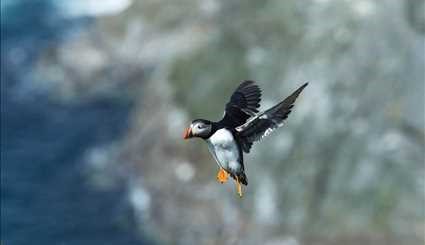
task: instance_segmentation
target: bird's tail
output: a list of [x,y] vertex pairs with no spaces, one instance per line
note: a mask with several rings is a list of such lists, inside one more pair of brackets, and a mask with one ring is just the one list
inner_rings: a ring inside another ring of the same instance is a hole
[[238,174],[238,179],[242,184],[247,186],[248,184],[248,182],[247,177],[244,172],[242,172]]

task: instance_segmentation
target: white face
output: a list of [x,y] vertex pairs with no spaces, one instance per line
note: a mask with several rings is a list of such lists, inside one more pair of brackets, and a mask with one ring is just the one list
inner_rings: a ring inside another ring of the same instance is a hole
[[211,130],[211,124],[206,124],[203,122],[197,121],[199,122],[195,122],[190,125],[191,131],[193,136],[196,137],[208,136]]

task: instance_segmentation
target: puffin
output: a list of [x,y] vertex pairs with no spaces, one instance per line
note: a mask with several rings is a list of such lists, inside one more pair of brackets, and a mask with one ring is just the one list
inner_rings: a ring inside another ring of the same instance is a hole
[[254,81],[247,80],[240,83],[231,96],[230,100],[225,106],[225,110],[223,118],[219,121],[215,122],[204,119],[196,119],[191,122],[189,127],[184,130],[183,139],[200,138],[206,141],[209,150],[216,162],[219,168],[217,175],[217,181],[221,183],[225,183],[230,175],[235,181],[237,192],[240,198],[243,196],[242,185],[248,186],[248,179],[245,173],[243,154],[249,153],[254,142],[259,141],[276,129],[282,126],[290,113],[296,100],[308,83],[305,83],[286,98],[279,103],[266,110],[259,112],[262,91]]

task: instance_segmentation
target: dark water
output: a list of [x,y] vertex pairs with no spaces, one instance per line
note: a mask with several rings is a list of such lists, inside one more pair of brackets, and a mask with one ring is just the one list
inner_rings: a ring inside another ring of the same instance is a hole
[[[120,138],[127,126],[127,119],[132,104],[120,102],[105,98],[76,105],[65,105],[52,102],[43,92],[31,87],[31,65],[44,47],[62,41],[67,34],[65,30],[74,30],[88,24],[89,20],[66,21],[54,16],[47,1],[16,1],[22,2],[6,9],[6,18],[2,8],[1,101],[1,240],[3,244],[146,244],[136,229],[130,207],[126,204],[124,187],[115,187],[109,190],[97,190],[89,185],[82,157],[87,150],[97,145],[107,143]],[[14,50],[19,48],[20,59],[12,59]]]
[[141,244],[133,224],[130,210],[124,201],[124,190],[117,189],[105,191],[93,190],[88,183],[81,157],[87,149],[101,142],[106,142],[119,136],[126,124],[125,120],[128,107],[107,102],[96,102],[77,107],[57,106],[39,98],[31,103],[15,103],[2,93],[2,105],[3,109],[1,123],[1,228],[2,240],[7,244]]

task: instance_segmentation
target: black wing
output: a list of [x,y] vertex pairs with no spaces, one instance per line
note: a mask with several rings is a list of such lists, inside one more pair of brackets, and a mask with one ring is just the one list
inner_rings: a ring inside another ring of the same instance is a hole
[[278,104],[253,118],[243,125],[236,128],[237,132],[239,132],[239,137],[241,146],[244,152],[249,153],[251,147],[254,142],[260,140],[264,137],[268,135],[275,129],[283,125],[284,120],[287,118],[295,101],[304,88],[309,84],[305,83],[288,97],[284,100]]
[[258,113],[258,109],[260,106],[259,102],[261,101],[261,91],[259,87],[252,81],[243,81],[238,87],[232,95],[229,102],[226,105],[225,110],[225,114],[223,118],[220,122],[223,126],[228,127],[234,128],[243,124],[251,117]]

